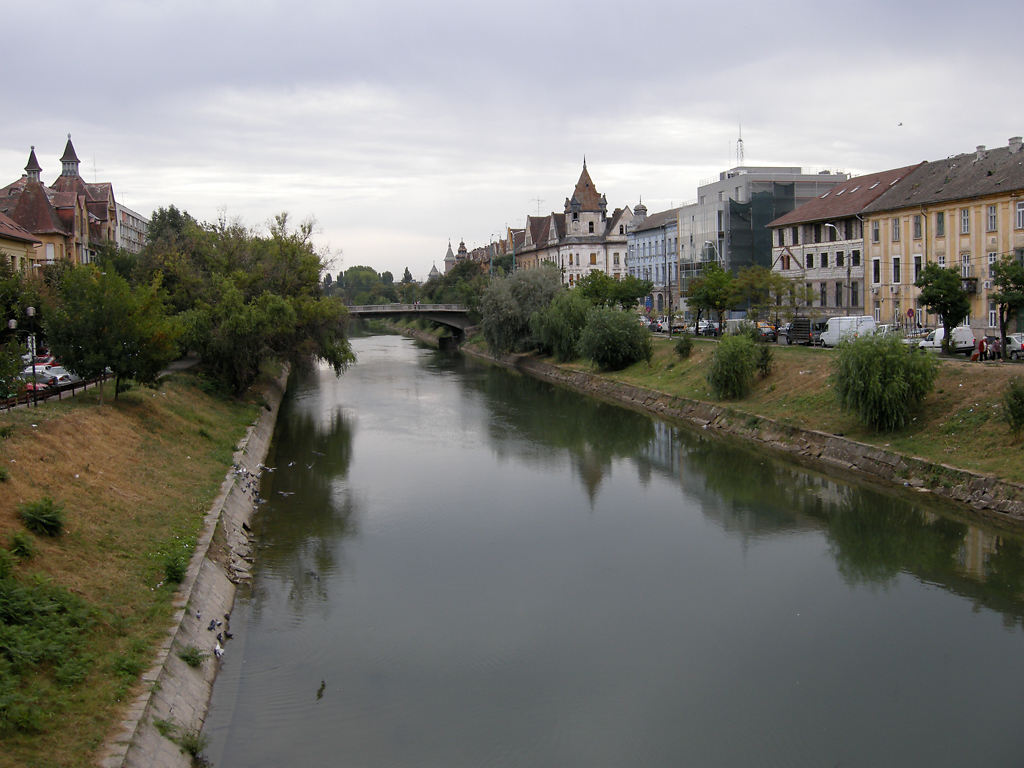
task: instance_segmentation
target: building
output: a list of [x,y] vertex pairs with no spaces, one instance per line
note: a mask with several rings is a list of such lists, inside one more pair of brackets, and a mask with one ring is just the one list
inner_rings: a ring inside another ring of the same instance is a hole
[[121,204],[116,202],[116,242],[118,247],[133,253],[139,253],[146,243],[149,221],[141,215]]
[[617,208],[609,215],[605,196],[599,193],[590,176],[584,159],[582,171],[571,196],[566,198],[563,213],[550,213],[547,217],[527,216],[522,253],[517,255],[517,265],[527,269],[535,268],[544,262],[554,263],[561,269],[564,283],[571,287],[583,277],[593,271],[601,271],[615,279],[621,279],[626,273],[627,231],[634,215],[628,207]]
[[748,266],[759,265],[770,269],[772,262],[772,246],[768,224],[805,203],[818,197],[849,178],[848,174],[836,172],[804,173],[800,167],[765,167],[739,166],[720,173],[718,180],[708,182],[698,187],[698,200],[679,209],[678,231],[681,287],[684,294],[690,281],[698,276],[706,263],[715,262],[734,273]]
[[41,182],[41,171],[33,146],[23,176],[0,190],[0,211],[41,241],[41,247],[33,258],[35,264],[51,263],[65,258],[75,263],[89,263],[95,256],[97,246],[104,242],[117,242],[117,205],[111,183],[86,183],[79,174],[79,161],[69,134],[63,155],[60,159],[62,167],[60,175],[49,188]]
[[930,262],[957,269],[971,298],[971,310],[967,321],[979,335],[999,333],[995,304],[991,301],[993,264],[1008,254],[1024,260],[1024,149],[1020,136],[1009,139],[1008,146],[992,149],[979,146],[973,151],[922,164],[862,211],[866,236],[865,253],[868,291],[864,310],[881,322],[898,322],[906,318],[925,326],[938,326],[941,319],[928,313],[919,303],[919,289],[913,285],[923,267]]
[[864,243],[861,211],[904,178],[917,166],[900,168],[852,178],[839,184],[770,223],[773,271],[804,285],[808,306],[816,316],[857,315],[864,313]]
[[673,312],[679,308],[678,239],[678,221],[679,207],[647,215],[647,210],[641,201],[633,210],[633,221],[627,232],[627,252],[626,261],[627,273],[639,279],[652,281],[653,288],[647,302],[647,309],[656,313]]
[[42,246],[42,241],[35,237],[27,230],[5,215],[0,212],[0,261],[4,261],[11,265],[15,271],[25,271],[35,260],[36,250]]

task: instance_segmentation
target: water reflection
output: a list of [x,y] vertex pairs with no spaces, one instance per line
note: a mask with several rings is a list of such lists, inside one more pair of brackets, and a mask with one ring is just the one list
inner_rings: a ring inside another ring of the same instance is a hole
[[902,573],[962,593],[1003,614],[1008,625],[1021,624],[1024,617],[1024,546],[1018,537],[969,523],[940,500],[840,481],[814,470],[780,461],[736,441],[657,421],[643,414],[595,400],[567,389],[552,387],[527,377],[439,354],[431,359],[431,367],[460,373],[461,385],[484,396],[491,415],[487,435],[496,454],[542,464],[566,455],[592,506],[604,480],[619,459],[633,466],[642,483],[654,473],[675,479],[686,493],[700,499],[702,514],[745,543],[767,536],[813,530],[824,531],[838,571],[847,584],[886,588]]

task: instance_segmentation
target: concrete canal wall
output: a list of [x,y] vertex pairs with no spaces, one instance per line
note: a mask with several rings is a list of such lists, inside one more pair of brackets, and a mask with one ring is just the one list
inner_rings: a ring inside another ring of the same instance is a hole
[[470,348],[463,348],[466,354],[496,363],[574,390],[697,427],[732,434],[813,463],[838,468],[867,478],[935,494],[966,505],[984,517],[1018,526],[1024,522],[1024,485],[903,454],[828,433],[795,427],[764,417],[738,411],[726,405],[677,397],[660,392],[617,382],[589,372],[565,369],[528,355],[511,355],[497,358]]
[[[145,691],[134,700],[116,734],[107,744],[99,764],[105,768],[189,768],[194,763],[175,740],[186,734],[198,734],[203,727],[219,662],[214,652],[218,645],[230,654],[232,642],[224,634],[230,632],[230,613],[235,599],[236,585],[249,581],[251,559],[248,523],[254,510],[259,468],[266,458],[289,373],[287,367],[265,393],[265,407],[238,446],[234,459],[235,469],[228,472],[216,500],[206,516],[189,568],[176,596],[174,621],[153,665],[143,676]],[[177,655],[190,645],[206,655],[199,667],[191,667]]]

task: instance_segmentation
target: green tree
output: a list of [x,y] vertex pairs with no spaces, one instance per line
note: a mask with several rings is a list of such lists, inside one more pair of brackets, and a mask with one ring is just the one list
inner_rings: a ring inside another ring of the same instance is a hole
[[840,405],[844,410],[854,413],[861,423],[877,431],[892,431],[907,426],[911,412],[918,407],[933,388],[939,365],[934,356],[923,354],[904,343],[898,336],[874,334],[845,340],[840,343],[831,379]]
[[716,397],[723,399],[740,399],[748,395],[757,365],[757,346],[748,334],[724,336],[717,345],[711,360],[706,379]]
[[579,354],[578,350],[579,338],[587,321],[588,313],[592,305],[578,289],[560,292],[548,306],[535,312],[530,319],[531,330],[542,352],[553,355],[560,361],[572,360]]
[[530,319],[533,313],[546,308],[563,289],[558,269],[546,268],[522,271],[493,280],[484,292],[480,302],[481,326],[489,349],[496,355],[523,350],[536,346],[536,340],[530,333]]
[[405,284],[409,284],[413,282],[413,278],[411,273],[408,267],[405,267],[402,279],[401,278],[401,283]]
[[1024,308],[1024,262],[1021,258],[1008,255],[993,265],[993,281],[996,291],[989,295],[990,300],[997,304],[1000,330],[1000,339],[1005,339],[1007,335],[1007,326]]
[[653,288],[653,282],[645,280],[641,280],[631,275],[620,280],[616,280],[602,271],[594,270],[580,279],[576,284],[574,291],[578,291],[594,305],[626,309],[634,307],[641,298],[649,294]]
[[718,264],[711,262],[704,267],[700,277],[692,281],[688,289],[687,296],[690,305],[709,312],[717,312],[719,327],[723,325],[725,313],[734,306],[737,300],[736,280],[732,273],[721,268]]
[[49,310],[44,325],[51,351],[71,370],[86,378],[100,376],[108,367],[115,375],[115,400],[124,380],[130,378],[144,384],[154,383],[158,373],[177,353],[178,326],[166,314],[160,295],[159,278],[154,283],[133,287],[117,272],[102,272],[93,265],[76,266],[65,272],[57,289],[56,302]]
[[586,324],[580,336],[579,345],[580,354],[594,362],[602,370],[619,370],[642,360],[650,361],[653,351],[651,335],[648,329],[638,324],[633,313],[607,307],[594,307],[588,312]]
[[961,322],[970,312],[970,302],[967,292],[963,289],[960,276],[955,268],[943,268],[933,262],[926,265],[915,282],[916,286],[921,289],[919,300],[930,312],[937,313],[941,318],[944,330],[943,347],[948,353],[951,348],[951,329]]

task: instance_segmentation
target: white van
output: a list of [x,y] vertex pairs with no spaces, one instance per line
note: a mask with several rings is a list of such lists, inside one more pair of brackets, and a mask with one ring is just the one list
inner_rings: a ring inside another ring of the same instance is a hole
[[874,318],[868,314],[863,316],[855,316],[833,317],[828,319],[820,337],[822,345],[828,347],[837,346],[841,340],[874,333],[876,326]]
[[[969,326],[960,325],[951,329],[953,351],[969,355],[976,346],[976,339],[973,329]],[[921,340],[919,344],[919,348],[938,352],[942,351],[942,343],[944,336],[944,329],[940,327],[930,332],[925,339]]]

